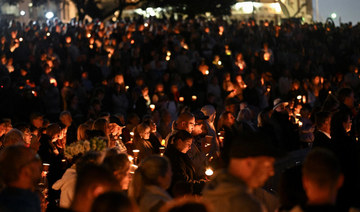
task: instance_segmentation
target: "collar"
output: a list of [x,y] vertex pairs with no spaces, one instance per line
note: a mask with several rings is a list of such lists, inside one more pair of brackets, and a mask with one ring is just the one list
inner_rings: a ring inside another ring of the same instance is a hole
[[331,135],[330,134],[325,132],[321,130],[317,130],[320,132],[324,134],[330,139],[331,139]]

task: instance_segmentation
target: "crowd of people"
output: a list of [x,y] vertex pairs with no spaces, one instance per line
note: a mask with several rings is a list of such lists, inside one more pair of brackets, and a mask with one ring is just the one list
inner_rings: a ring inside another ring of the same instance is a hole
[[[41,23],[34,21],[24,24],[13,21],[1,21],[0,50],[0,178],[0,211],[142,211],[339,211],[360,210],[360,199],[356,194],[360,187],[359,100],[360,72],[360,26],[349,23],[336,27],[330,24],[302,24],[290,21],[277,25],[271,22],[207,20],[202,18],[191,19],[157,18],[146,19],[140,17],[109,23],[99,21],[63,23],[57,19]],[[292,154],[305,151],[306,157],[292,162]]]

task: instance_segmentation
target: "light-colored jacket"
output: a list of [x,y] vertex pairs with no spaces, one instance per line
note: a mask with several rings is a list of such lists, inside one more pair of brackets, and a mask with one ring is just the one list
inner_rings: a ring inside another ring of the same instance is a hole
[[67,169],[61,179],[60,179],[53,184],[52,188],[55,190],[61,190],[60,201],[60,207],[63,208],[70,208],[72,202],[74,197],[76,180],[77,176],[75,166],[74,164],[71,168]]
[[166,191],[159,187],[154,185],[150,185],[152,186],[146,186],[144,194],[140,200],[139,206],[140,210],[140,212],[151,212],[158,211],[161,207],[163,205],[167,202],[171,201],[172,199],[171,197]]
[[239,179],[231,175],[225,171],[218,172],[214,177],[211,182],[209,182],[203,191],[203,197],[206,202],[211,206],[214,212],[232,212],[236,211],[247,212],[262,212],[266,211],[265,207],[257,200],[245,183]]

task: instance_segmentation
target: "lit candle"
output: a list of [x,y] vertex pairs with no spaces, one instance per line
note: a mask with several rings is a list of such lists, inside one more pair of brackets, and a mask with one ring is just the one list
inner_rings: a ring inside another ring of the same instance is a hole
[[299,94],[297,97],[298,100],[301,100],[302,98],[301,94],[300,96]]
[[206,70],[205,73],[205,75],[209,75],[209,70]]
[[261,85],[264,85],[264,78],[262,76],[261,81]]
[[165,151],[165,147],[159,147],[160,155],[161,156],[163,156]]
[[162,139],[161,144],[163,146],[167,145],[166,144],[166,140],[164,139]]
[[19,41],[22,42],[23,40],[22,36],[21,38],[20,36]]
[[171,56],[171,52],[169,51],[167,51],[167,56]]
[[264,59],[265,61],[269,61],[270,59],[270,55],[271,57],[270,53],[266,52],[264,54]]
[[298,124],[299,124],[299,127],[302,127],[303,125],[303,124],[300,120]]
[[184,97],[179,97],[179,101],[182,102],[184,101]]
[[271,88],[269,86],[267,89],[267,92],[270,92]]
[[302,99],[302,100],[305,105],[306,101],[306,96],[304,95]]
[[166,56],[166,61],[169,61],[170,60],[170,56]]
[[134,132],[131,131],[130,134],[131,138],[132,137],[134,136]]
[[197,100],[197,96],[195,95],[193,95],[192,98],[193,101],[196,101]]
[[50,36],[50,32],[47,32],[46,36],[47,34],[48,38]]
[[152,112],[153,111],[155,110],[155,105],[154,104],[150,104],[150,106],[149,106]]
[[140,151],[141,150],[135,149],[134,148],[133,152],[135,159],[137,158]]
[[56,80],[54,78],[50,78],[50,84],[54,84],[55,87],[57,84]]
[[131,40],[131,44],[134,44],[136,42],[133,40]]
[[211,168],[207,168],[209,169],[206,169],[205,174],[208,176],[212,176],[213,174],[213,170]]
[[128,158],[130,162],[133,162],[134,158],[130,155],[129,154]]
[[88,33],[87,36],[89,39],[91,37],[91,33]]
[[129,86],[125,86],[125,89],[128,90],[129,88]]

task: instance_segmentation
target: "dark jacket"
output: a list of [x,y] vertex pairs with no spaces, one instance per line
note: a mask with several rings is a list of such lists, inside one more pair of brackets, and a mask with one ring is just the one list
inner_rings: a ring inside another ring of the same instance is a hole
[[173,190],[174,186],[178,184],[182,184],[190,186],[194,193],[200,193],[202,186],[200,182],[196,178],[195,171],[193,163],[187,154],[185,153],[180,152],[173,144],[169,144],[164,154],[166,156],[169,158],[171,165],[173,174],[172,177],[172,181],[171,185],[169,189],[169,193],[174,194]]
[[322,132],[321,132],[317,130],[314,134],[314,137],[313,148],[318,147],[329,149],[329,150],[334,151],[334,142]]

